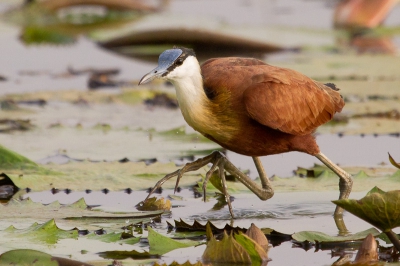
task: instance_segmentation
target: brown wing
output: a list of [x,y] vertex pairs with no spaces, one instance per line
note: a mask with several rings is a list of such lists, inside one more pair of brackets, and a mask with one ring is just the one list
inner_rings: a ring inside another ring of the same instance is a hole
[[344,101],[337,91],[336,87],[332,88],[311,79],[293,70],[268,66],[262,74],[258,74],[257,83],[254,83],[245,90],[243,94],[243,102],[250,117],[262,124],[275,129],[288,133],[296,135],[302,135],[312,133],[319,126],[331,120],[336,112],[340,112],[344,105]]
[[210,59],[202,65],[202,70],[204,85],[207,95],[216,95],[222,91],[229,91],[235,111],[244,112],[253,119],[266,126],[288,133],[298,135],[308,134],[312,132],[319,126],[331,120],[334,114],[341,111],[345,103],[336,89],[315,81],[296,71],[267,65],[262,61],[255,59],[233,57],[229,58]]

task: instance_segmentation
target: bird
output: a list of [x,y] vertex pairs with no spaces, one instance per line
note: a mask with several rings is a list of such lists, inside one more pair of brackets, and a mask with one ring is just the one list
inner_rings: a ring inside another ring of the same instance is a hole
[[[181,168],[159,180],[150,191],[146,199],[169,179],[177,177],[175,191],[183,174],[211,164],[203,182],[204,200],[206,184],[216,170],[221,180],[223,193],[229,209],[230,215],[234,216],[225,176],[225,170],[242,183],[262,200],[269,200],[275,193],[259,157],[295,151],[305,153],[316,157],[339,176],[339,199],[349,198],[353,183],[351,175],[334,163],[319,150],[314,134],[317,127],[331,120],[334,114],[341,111],[345,103],[336,86],[332,83],[322,84],[294,70],[270,65],[258,59],[237,57],[225,57],[208,59],[201,66],[193,49],[182,47],[173,47],[160,54],[157,67],[143,76],[138,85],[147,83],[157,78],[171,82],[175,87],[178,104],[185,120],[191,127],[206,137],[228,150],[244,155],[252,157],[259,175],[261,186],[232,164],[223,153],[216,151],[204,157],[188,163]],[[334,214],[340,217],[343,213],[343,208],[337,207]]]

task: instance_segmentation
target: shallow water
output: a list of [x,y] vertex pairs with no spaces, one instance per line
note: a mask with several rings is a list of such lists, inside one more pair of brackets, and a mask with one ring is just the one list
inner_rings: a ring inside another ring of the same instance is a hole
[[[396,158],[400,158],[400,138],[395,136],[383,135],[375,136],[371,135],[363,136],[343,136],[326,134],[316,136],[317,142],[320,147],[321,151],[333,161],[341,166],[362,166],[371,168],[385,164],[389,164],[387,153],[389,153]],[[315,163],[322,164],[319,160],[312,156],[297,152],[293,152],[282,154],[262,157],[261,160],[269,176],[276,175],[282,177],[292,176],[294,171],[298,166],[306,168],[312,167]],[[257,171],[251,158],[237,154],[228,151],[227,156],[235,165],[243,169],[249,169],[253,177],[257,177]]]
[[[336,199],[338,193],[333,191],[327,192],[292,192],[288,193],[282,192],[276,193],[273,198],[265,202],[261,201],[255,196],[251,194],[234,194],[233,204],[235,216],[235,220],[230,220],[230,216],[226,207],[216,211],[212,209],[216,201],[212,198],[204,203],[201,198],[193,198],[193,192],[185,189],[176,194],[183,197],[183,201],[172,200],[173,209],[170,215],[164,216],[157,226],[157,230],[162,233],[167,233],[166,220],[173,224],[175,220],[182,219],[189,224],[196,220],[204,224],[209,220],[218,227],[222,228],[227,223],[233,226],[245,227],[254,222],[259,228],[271,228],[279,232],[289,234],[305,230],[318,231],[331,235],[338,235],[332,214],[335,207],[330,201]],[[70,204],[83,196],[88,205],[101,205],[95,208],[111,211],[131,211],[135,210],[134,206],[148,194],[143,191],[135,191],[130,194],[122,192],[110,192],[106,194],[99,192],[93,192],[89,194],[82,192],[73,192],[69,194],[62,192],[53,195],[50,191],[29,193],[24,196],[30,198],[34,201],[47,204],[57,200],[62,204]],[[308,251],[294,247],[290,240],[270,249],[269,254],[272,260],[269,265],[293,265],[293,259],[300,261],[295,265],[331,265],[338,257],[331,257],[331,251],[327,250],[314,253],[313,248]],[[176,260],[182,263],[187,260],[194,262],[202,256],[205,245],[194,248],[179,249],[166,254],[162,257],[162,261],[169,262]],[[353,233],[372,228],[369,224],[349,214],[345,214],[344,219],[348,230]],[[89,260],[96,259],[96,255],[90,253],[86,255],[74,255],[74,259]],[[352,198],[360,198],[364,196],[365,192],[352,193]],[[160,196],[167,197],[174,192],[170,190],[164,190]],[[122,250],[130,249],[124,246]],[[98,251],[102,251],[100,245]]]

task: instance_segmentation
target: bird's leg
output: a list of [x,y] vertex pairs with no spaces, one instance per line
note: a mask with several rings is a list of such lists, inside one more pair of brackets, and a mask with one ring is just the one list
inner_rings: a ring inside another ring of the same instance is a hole
[[[353,182],[351,175],[342,169],[337,165],[335,164],[330,160],[323,154],[321,152],[314,156],[316,157],[329,168],[338,175],[340,179],[339,182],[339,188],[340,192],[339,199],[347,199],[349,196],[352,188]],[[336,216],[341,215],[343,214],[343,210],[342,208],[337,206],[334,215]]]
[[[151,190],[145,200],[147,200],[157,189],[161,188],[161,187],[165,182],[174,177],[177,176],[177,179],[175,187],[174,192],[176,192],[179,182],[184,173],[190,171],[194,171],[199,169],[204,166],[213,161],[215,152],[214,152],[209,155],[192,162],[185,164],[183,168],[177,170],[172,173],[168,174],[158,181],[155,185]],[[213,166],[207,173],[206,178],[209,174],[209,177],[215,169],[214,164]]]
[[253,157],[253,159],[260,176],[262,187],[237,168],[219,151],[214,151],[209,155],[187,164],[182,168],[172,173],[167,175],[157,182],[150,192],[146,199],[159,188],[168,180],[177,175],[177,179],[175,188],[177,188],[180,179],[185,172],[197,170],[209,163],[213,164],[207,173],[203,185],[204,195],[206,192],[206,185],[214,171],[219,167],[219,175],[221,179],[223,193],[227,201],[230,213],[233,218],[233,213],[229,195],[227,189],[225,175],[224,171],[226,171],[234,176],[237,180],[241,182],[261,199],[266,200],[272,197],[274,193],[271,185],[267,177],[260,161],[258,157]]

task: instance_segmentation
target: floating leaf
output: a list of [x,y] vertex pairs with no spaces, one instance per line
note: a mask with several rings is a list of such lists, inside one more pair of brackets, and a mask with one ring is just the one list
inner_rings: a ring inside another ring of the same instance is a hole
[[243,247],[244,247],[250,256],[252,263],[252,265],[261,265],[263,262],[268,261],[268,255],[265,249],[258,243],[254,240],[252,239],[248,236],[242,233],[238,233],[240,234],[235,234],[234,236],[237,242]]
[[268,260],[267,251],[251,238],[241,232],[228,234],[224,230],[222,239],[218,242],[216,238],[212,233],[210,224],[207,224],[207,247],[202,256],[204,262],[217,263],[236,264],[238,263],[243,264],[260,265]]
[[171,204],[170,200],[162,198],[157,199],[156,197],[151,197],[153,198],[148,198],[147,200],[143,201],[136,205],[137,210],[146,211],[164,210],[169,211],[171,208]]
[[27,238],[31,240],[45,243],[50,244],[56,244],[59,239],[64,239],[68,238],[77,239],[78,237],[78,230],[63,230],[57,227],[56,223],[53,219],[43,224],[39,224],[35,223],[31,226],[29,228],[25,229],[18,230],[13,227],[10,227],[6,230],[9,234],[13,234],[15,236]]
[[198,245],[202,243],[203,242],[193,241],[178,241],[162,235],[153,230],[151,227],[148,227],[148,239],[150,247],[150,253],[153,254],[157,254],[161,255],[178,248],[184,248]]
[[202,258],[204,262],[209,263],[223,263],[232,264],[236,263],[247,264],[252,264],[251,258],[249,254],[244,247],[236,241],[232,234],[228,235],[225,231],[223,237],[219,242],[213,235],[207,243],[207,247],[204,252]]
[[370,228],[370,229],[356,233],[356,234],[345,236],[330,236],[326,234],[321,232],[311,231],[304,231],[298,232],[292,235],[292,238],[297,241],[302,242],[306,241],[313,242],[334,242],[349,241],[363,239],[370,234],[374,236],[376,236],[380,234],[378,230],[374,228]]
[[127,233],[120,232],[118,233],[115,232],[111,233],[99,235],[93,233],[88,235],[87,236],[88,239],[93,239],[108,243],[116,243],[135,244],[139,242],[140,238]]
[[385,232],[397,227],[400,226],[400,190],[384,192],[375,186],[365,197],[359,200],[347,199],[335,200],[334,203],[358,217],[375,226]]
[[89,266],[90,264],[85,263],[64,258],[54,257],[46,253],[34,250],[26,249],[20,249],[16,250],[12,250],[4,253],[0,255],[0,265],[29,265],[52,266],[67,266],[65,265],[72,266]]
[[392,165],[400,169],[400,163],[398,163],[394,160],[390,154],[389,155],[389,160]]
[[213,223],[209,221],[204,225],[203,225],[196,220],[194,220],[193,225],[190,225],[181,219],[180,221],[174,220],[176,226],[172,226],[167,220],[167,223],[170,229],[174,229],[173,228],[177,231],[183,232],[186,231],[206,231],[206,228],[209,226],[213,233],[221,233],[224,231],[230,232],[233,231],[237,232],[242,231],[240,232],[245,232],[246,230],[245,228],[235,227],[230,226],[232,225],[226,224],[224,228],[221,229],[216,227]]
[[73,36],[57,31],[47,28],[43,27],[31,26],[30,27],[26,27],[23,31],[21,38],[24,42],[26,44],[45,44],[43,43],[52,44],[71,44],[75,42],[75,38]]
[[160,258],[160,256],[156,254],[150,254],[150,253],[146,251],[142,252],[139,252],[135,250],[129,251],[121,251],[115,250],[117,251],[107,251],[98,253],[100,257],[108,259],[125,259],[129,258],[136,259],[141,259],[156,258]]
[[171,264],[167,264],[163,263],[164,264],[159,264],[156,262],[152,265],[155,266],[203,266],[203,263],[199,261],[193,264],[188,261],[184,262],[186,263],[181,264],[175,261],[174,260]]
[[37,164],[25,157],[0,145],[0,168],[4,170],[5,169],[33,169],[40,168]]

